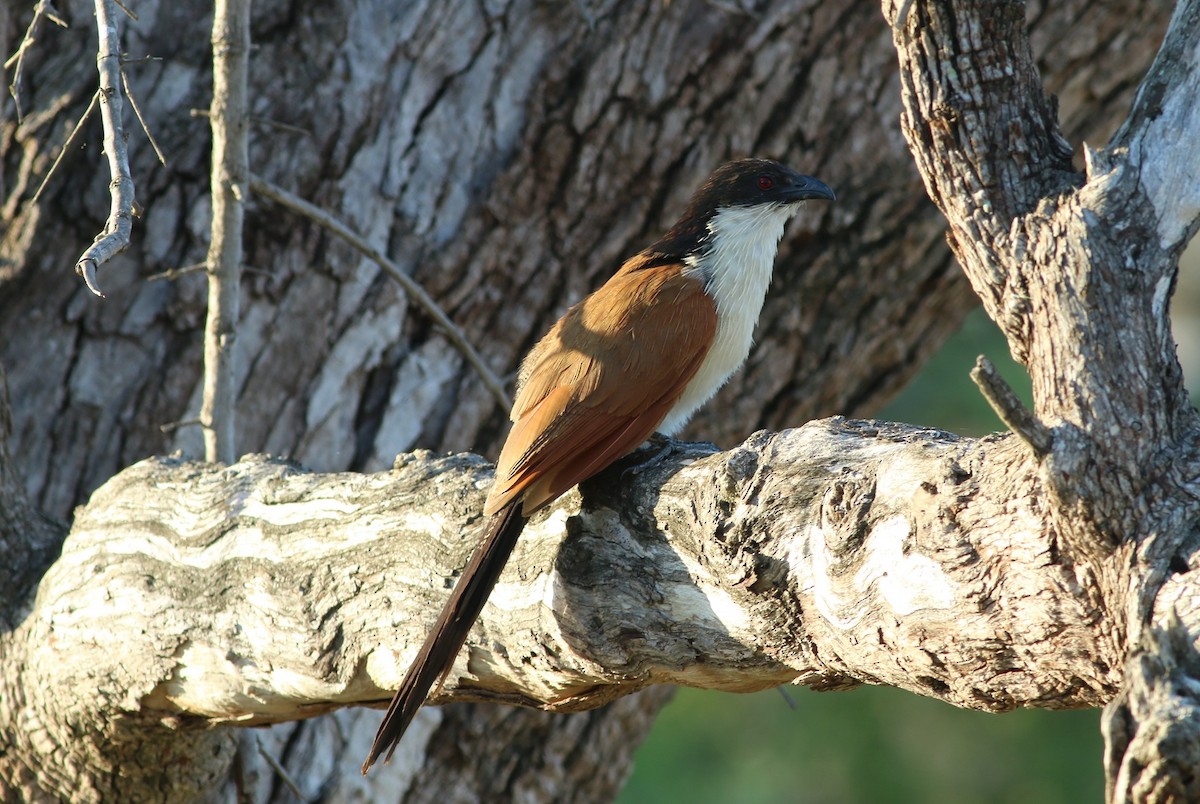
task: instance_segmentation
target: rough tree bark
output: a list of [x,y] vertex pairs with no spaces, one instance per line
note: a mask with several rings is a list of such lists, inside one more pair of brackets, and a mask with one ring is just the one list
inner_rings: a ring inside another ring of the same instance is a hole
[[1013,353],[1031,371],[1035,407],[1025,437],[1047,511],[1045,527],[1059,547],[1057,562],[1074,569],[1083,593],[1095,600],[1104,622],[1096,629],[1110,646],[1103,664],[1119,674],[1120,695],[1105,711],[1107,795],[1113,801],[1192,801],[1200,799],[1199,613],[1195,599],[1200,510],[1200,422],[1185,390],[1167,314],[1181,253],[1200,224],[1200,104],[1200,1],[1180,1],[1158,57],[1143,82],[1129,116],[1104,151],[1085,147],[1083,172],[1076,170],[1023,33],[1025,20],[1020,4],[918,3],[906,14],[903,2],[885,6],[899,55],[905,108],[901,123],[930,195],[949,220],[949,243],[991,317],[1003,327]]
[[[1173,678],[1187,680],[1197,625],[1189,566],[1196,514],[1195,421],[1184,405],[1164,319],[1174,263],[1194,220],[1151,242],[1170,202],[1136,185],[1138,149],[1108,151],[1080,175],[1059,140],[1103,142],[1117,126],[1164,33],[1171,4],[885,3],[885,7],[795,0],[738,9],[709,2],[382,4],[345,0],[305,8],[264,0],[253,7],[251,164],[255,172],[337,211],[424,283],[501,371],[556,317],[666,221],[705,170],[732,153],[772,154],[831,182],[842,200],[791,227],[751,362],[690,430],[730,446],[755,429],[868,411],[895,390],[966,314],[970,292],[941,242],[945,219],[925,199],[921,179],[949,221],[953,251],[1035,380],[1037,416],[1054,438],[1039,461],[1016,436],[972,441],[932,432],[831,420],[749,440],[727,454],[690,446],[655,470],[603,476],[536,523],[441,699],[523,702],[569,712],[619,698],[613,707],[567,718],[487,707],[428,709],[391,767],[364,782],[353,775],[378,716],[350,710],[264,732],[268,753],[282,755],[307,796],[393,792],[411,799],[599,798],[616,791],[664,693],[622,694],[663,681],[745,690],[792,680],[824,687],[886,682],[978,709],[1113,704],[1107,720],[1114,797],[1173,776],[1145,758]],[[209,105],[208,21],[189,5],[146,2],[126,29],[125,51],[165,57],[139,66],[130,81],[171,163],[158,168],[144,143],[129,142],[144,216],[130,252],[106,269],[104,304],[70,281],[71,250],[102,221],[107,188],[92,148],[75,155],[40,206],[27,199],[93,92],[88,3],[60,3],[72,27],[26,57],[21,126],[0,105],[0,364],[8,370],[13,420],[0,478],[0,537],[12,562],[0,649],[0,783],[11,796],[186,800],[231,792],[235,731],[210,725],[284,722],[386,697],[445,582],[470,547],[487,469],[476,459],[407,453],[420,446],[491,453],[504,417],[469,369],[372,263],[266,203],[249,209],[241,318],[238,444],[294,458],[321,475],[260,457],[222,468],[146,456],[200,451],[196,429],[160,430],[199,409],[203,281],[198,274],[146,282],[150,275],[203,260],[207,235],[207,126],[187,113]],[[1170,77],[1151,83],[1118,144],[1139,138]],[[0,8],[0,41],[13,53],[31,11]],[[53,523],[90,496],[70,527]]]

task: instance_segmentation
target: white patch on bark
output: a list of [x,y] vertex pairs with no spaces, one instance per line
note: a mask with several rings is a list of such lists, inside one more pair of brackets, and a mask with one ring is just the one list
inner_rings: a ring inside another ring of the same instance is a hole
[[[1168,320],[1167,311],[1167,307],[1170,297],[1171,283],[1172,277],[1168,275],[1163,275],[1158,281],[1155,286],[1152,299],[1152,309],[1154,317],[1160,322],[1160,327],[1165,327]],[[1159,334],[1160,338],[1164,334],[1160,330]]]
[[956,599],[953,582],[947,577],[938,563],[928,557],[915,552],[905,552],[905,543],[912,531],[908,519],[903,516],[894,516],[876,525],[865,543],[866,560],[855,576],[855,582],[864,590],[873,584],[883,599],[899,616],[907,615],[922,609],[953,607]]
[[954,583],[934,560],[918,553],[905,551],[905,543],[910,534],[910,524],[904,516],[895,516],[876,525],[862,545],[863,562],[852,579],[835,577],[832,571],[834,562],[827,545],[825,529],[810,525],[785,556],[799,590],[810,594],[815,609],[826,622],[839,630],[855,629],[873,608],[863,602],[875,594],[900,617],[925,609],[946,609],[954,606],[956,599]]
[[[791,549],[787,550],[786,559],[792,574],[797,577],[797,589],[802,593],[810,594],[814,605],[821,617],[836,628],[847,630],[854,628],[862,619],[862,609],[848,605],[835,590],[830,571],[830,559],[824,529],[810,524],[799,538],[791,541]],[[851,616],[843,617],[841,611],[848,608]]]
[[1176,91],[1169,94],[1160,114],[1148,127],[1140,142],[1141,178],[1158,215],[1159,246],[1165,250],[1172,248],[1182,240],[1191,224],[1200,216],[1200,159],[1194,146],[1196,128],[1200,118],[1194,96],[1187,92]]
[[733,635],[741,634],[750,628],[750,623],[745,611],[724,591],[705,584],[695,586],[679,584],[670,586],[664,603],[672,619],[678,622],[686,621],[701,623],[718,621],[725,630]]

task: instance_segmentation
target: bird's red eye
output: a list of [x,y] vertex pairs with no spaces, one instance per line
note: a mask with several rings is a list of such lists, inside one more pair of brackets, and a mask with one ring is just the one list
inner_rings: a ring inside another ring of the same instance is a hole
[[758,187],[762,190],[768,190],[772,189],[775,183],[772,177],[765,175],[761,175],[757,181]]

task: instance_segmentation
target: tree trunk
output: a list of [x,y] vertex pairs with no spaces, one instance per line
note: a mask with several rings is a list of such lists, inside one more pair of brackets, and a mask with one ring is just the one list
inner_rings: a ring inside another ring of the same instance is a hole
[[1104,150],[1084,149],[1083,171],[1076,170],[1049,97],[1044,96],[1019,7],[953,2],[927,4],[884,3],[900,58],[904,105],[901,125],[930,194],[949,220],[949,243],[989,314],[1004,330],[1011,348],[1033,379],[1034,411],[998,400],[1002,414],[1029,446],[1028,472],[1035,473],[1062,567],[1072,568],[1081,592],[1096,602],[1120,680],[1120,696],[1105,709],[1107,795],[1111,801],[1192,801],[1200,799],[1200,702],[1198,698],[1200,613],[1194,601],[1200,510],[1200,420],[1185,390],[1167,313],[1181,254],[1200,224],[1200,155],[1193,142],[1200,125],[1200,1],[1180,1],[1160,52],[1139,90],[1129,116]]
[[[521,355],[563,310],[647,244],[711,168],[730,155],[772,155],[821,178],[838,190],[838,204],[806,209],[789,229],[749,364],[691,424],[688,434],[734,445],[755,429],[868,412],[891,395],[959,323],[974,303],[943,241],[945,218],[956,256],[1040,387],[1037,412],[1055,439],[1053,454],[1039,463],[1016,440],[961,442],[934,433],[871,430],[836,420],[704,458],[703,491],[663,487],[692,451],[613,494],[601,479],[548,514],[508,573],[575,590],[567,612],[539,599],[505,612],[491,606],[442,698],[522,702],[565,711],[619,698],[611,707],[568,717],[486,707],[427,709],[394,762],[376,776],[356,776],[378,715],[346,709],[264,732],[202,726],[285,722],[352,704],[383,701],[424,621],[470,545],[484,477],[477,461],[402,454],[421,447],[492,454],[504,431],[505,415],[441,331],[395,285],[342,243],[262,198],[250,198],[239,332],[238,443],[242,450],[292,457],[317,475],[256,457],[230,468],[208,467],[147,456],[203,453],[199,427],[204,274],[177,270],[203,261],[208,247],[210,21],[196,4],[142,2],[123,26],[130,89],[167,157],[165,168],[128,119],[138,202],[132,248],[99,272],[108,299],[95,300],[69,273],[106,216],[108,187],[94,121],[67,155],[38,204],[29,203],[94,90],[95,33],[89,4],[60,1],[68,30],[42,20],[21,69],[19,126],[11,105],[0,106],[0,363],[7,371],[13,413],[7,453],[0,453],[0,535],[12,565],[0,642],[0,778],[8,795],[127,800],[230,794],[280,755],[311,798],[364,790],[413,800],[594,799],[612,797],[665,694],[619,696],[664,681],[753,690],[789,679],[825,687],[884,681],[971,707],[1102,705],[1125,685],[1127,640],[1140,644],[1145,606],[1128,607],[1139,564],[1135,536],[1164,523],[1144,483],[1192,467],[1177,449],[1193,430],[1160,329],[1167,292],[1149,281],[1102,277],[1130,293],[1099,315],[1149,326],[1150,412],[1098,414],[1049,391],[1061,377],[1089,378],[1054,359],[1057,337],[1037,322],[1057,309],[1058,297],[1022,301],[1048,264],[1060,270],[1085,263],[1046,233],[1059,226],[1096,244],[1095,230],[1075,227],[1094,206],[1064,199],[1071,225],[1038,203],[1083,181],[1054,134],[1101,143],[1117,128],[1167,26],[1170,3],[1140,3],[1135,9],[1079,1],[1026,8],[1032,51],[1021,52],[1006,109],[1045,87],[1060,96],[1013,117],[1004,151],[1033,167],[1003,180],[1023,189],[982,214],[947,139],[961,146],[984,99],[922,91],[924,77],[954,48],[918,57],[925,36],[959,42],[942,3],[258,3],[253,7],[250,169],[347,220],[428,289],[499,374],[513,370]],[[661,558],[662,575],[629,593],[676,601],[681,618],[623,629],[585,591],[626,588],[614,529]],[[16,51],[33,11],[0,6],[0,42]],[[1121,459],[1096,454],[1115,421],[1139,433]],[[33,600],[30,592],[57,556],[69,516],[105,482]],[[1020,4],[995,14],[1016,51],[1025,43]],[[442,494],[434,527],[414,521],[422,488]],[[1127,373],[1098,373],[1095,382],[1145,392],[1147,383]],[[1155,277],[1167,277],[1181,237],[1153,252]],[[692,657],[665,639],[682,624],[697,627]],[[898,561],[914,585],[897,587],[878,574],[881,561]],[[801,542],[757,507],[767,499],[777,522],[820,526]],[[854,629],[884,617],[887,629],[869,648]],[[905,653],[919,632],[940,647]],[[1025,253],[1008,224],[1031,229]]]

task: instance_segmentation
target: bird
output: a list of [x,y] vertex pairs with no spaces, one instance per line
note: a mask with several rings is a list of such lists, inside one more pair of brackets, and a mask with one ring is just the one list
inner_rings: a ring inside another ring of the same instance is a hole
[[488,519],[484,535],[390,704],[362,769],[364,775],[383,754],[387,762],[433,685],[444,681],[530,517],[576,485],[635,450],[656,431],[668,437],[678,432],[701,405],[711,398],[748,356],[785,225],[807,200],[835,200],[835,193],[824,183],[769,159],[745,158],[721,164],[692,196],[682,216],[659,240],[628,259],[600,288],[569,309],[521,362],[511,416],[512,426],[497,460],[495,479],[482,511]]

